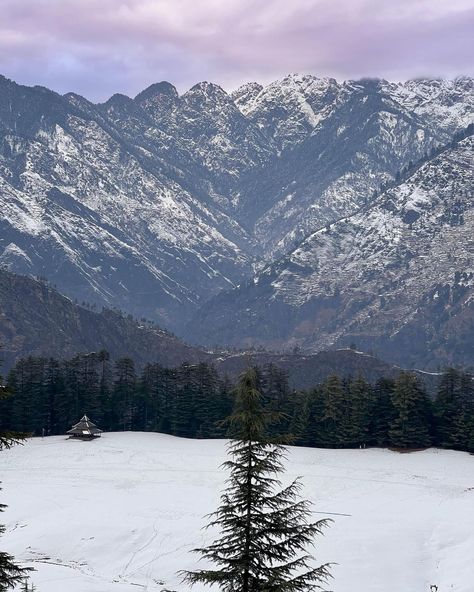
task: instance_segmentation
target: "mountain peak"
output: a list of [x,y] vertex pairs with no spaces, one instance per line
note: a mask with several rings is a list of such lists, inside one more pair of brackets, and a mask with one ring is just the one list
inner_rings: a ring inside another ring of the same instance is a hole
[[141,103],[155,98],[159,96],[165,96],[174,99],[178,98],[178,93],[176,87],[170,83],[166,81],[162,81],[157,83],[154,83],[136,95],[134,100]]
[[206,81],[203,81],[196,84],[187,91],[184,96],[194,95],[197,94],[204,95],[208,97],[230,97],[223,88],[217,84]]
[[116,93],[110,97],[104,104],[106,106],[120,106],[127,105],[133,101],[131,98],[126,95],[120,93]]
[[251,101],[255,100],[264,87],[260,84],[256,82],[250,82],[240,86],[236,90],[231,93],[231,97],[234,102],[239,108],[243,112],[245,111],[246,107]]

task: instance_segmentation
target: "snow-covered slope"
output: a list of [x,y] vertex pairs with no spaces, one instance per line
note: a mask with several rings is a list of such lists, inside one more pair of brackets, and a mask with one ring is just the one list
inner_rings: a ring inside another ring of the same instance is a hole
[[[74,442],[61,437],[30,440],[26,445],[1,453],[3,489],[2,500],[10,505],[3,517],[8,528],[1,547],[37,569],[31,577],[40,592],[133,592],[137,590],[184,590],[176,571],[198,567],[198,558],[190,550],[210,540],[212,533],[201,529],[206,523],[204,515],[216,508],[225,477],[220,465],[225,457],[225,441],[194,441],[156,434],[132,433],[113,433],[93,442]],[[472,592],[472,557],[474,553],[474,486],[471,457],[466,453],[436,450],[404,454],[381,450],[330,450],[291,448],[285,481],[302,475],[305,496],[314,503],[315,518],[330,517],[335,521],[323,538],[316,539],[316,561],[336,563],[329,588],[335,592],[428,592],[433,584],[441,591]]]
[[2,79],[0,85],[3,106],[0,131],[0,262],[10,265],[15,271],[46,276],[67,294],[78,298],[121,307],[140,316],[146,315],[172,326],[205,298],[223,288],[231,286],[250,271],[250,258],[236,243],[245,243],[245,233],[216,208],[195,196],[163,171],[157,156],[132,143],[109,122],[103,120],[96,107],[73,96],[64,98],[44,89],[21,87]]
[[277,157],[267,165],[264,176],[255,170],[243,177],[239,193],[239,213],[246,224],[252,227],[268,258],[288,252],[290,247],[322,225],[356,211],[374,190],[389,180],[410,161],[414,162],[438,144],[444,144],[453,134],[474,121],[474,86],[471,78],[459,78],[453,81],[435,80],[414,80],[403,83],[389,83],[384,80],[364,80],[339,83],[332,79],[321,79],[308,75],[290,75],[263,88],[253,84],[245,85],[233,94],[234,100],[244,114],[256,124],[278,148]]
[[473,79],[463,77],[454,81],[422,80],[399,84],[370,80],[340,82],[308,76],[292,75],[264,87],[251,82],[230,95],[213,83],[201,82],[180,96],[169,82],[155,83],[133,98],[117,94],[98,106],[75,94],[61,96],[42,87],[24,88],[0,76],[0,260],[17,272],[46,276],[68,295],[152,318],[177,331],[208,298],[249,278],[253,269],[287,252],[321,226],[354,213],[381,184],[392,179],[401,169],[472,122],[474,98]]
[[355,342],[365,349],[374,349],[384,357],[410,366],[414,364],[429,365],[456,363],[472,364],[474,311],[474,213],[472,199],[474,183],[474,137],[471,135],[421,165],[408,178],[379,196],[375,201],[354,215],[327,226],[312,234],[285,258],[269,267],[251,281],[230,293],[220,295],[206,307],[191,329],[201,341],[208,339],[204,328],[209,325],[208,314],[213,318],[212,339],[222,342],[268,344],[280,346],[293,342],[314,350]]
[[412,111],[435,126],[453,132],[462,127],[466,127],[473,122],[474,102],[474,82],[472,78],[466,77],[460,77],[454,80],[432,79],[416,79],[397,84],[385,83],[388,93],[408,110]]

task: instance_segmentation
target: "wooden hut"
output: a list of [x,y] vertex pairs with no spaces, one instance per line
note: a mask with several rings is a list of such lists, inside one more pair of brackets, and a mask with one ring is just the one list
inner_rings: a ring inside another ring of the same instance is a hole
[[102,432],[85,414],[81,420],[70,429],[67,433],[70,434],[70,438],[85,440],[90,440],[100,437]]

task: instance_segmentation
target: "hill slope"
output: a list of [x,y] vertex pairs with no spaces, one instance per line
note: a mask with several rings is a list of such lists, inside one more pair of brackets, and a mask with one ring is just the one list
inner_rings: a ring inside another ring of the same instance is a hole
[[[187,440],[160,435],[129,432],[104,434],[98,442],[75,442],[59,437],[30,440],[25,446],[2,452],[2,500],[10,506],[4,515],[8,528],[3,540],[4,549],[38,569],[31,576],[38,589],[57,592],[127,592],[143,590],[183,590],[177,570],[200,568],[199,558],[190,550],[209,541],[214,532],[201,530],[206,523],[205,515],[216,508],[225,477],[220,465],[225,457],[225,441]],[[433,584],[441,591],[472,592],[472,557],[474,553],[472,457],[465,453],[432,449],[406,455],[378,449],[356,450],[328,450],[290,448],[285,483],[299,475],[304,483],[303,495],[314,503],[315,518],[332,517],[335,523],[316,542],[316,562],[335,562],[330,588],[336,592],[397,592],[428,591]]]
[[0,269],[0,336],[1,356],[8,368],[16,359],[30,355],[63,358],[71,357],[79,353],[106,350],[115,358],[127,356],[133,358],[140,366],[146,362],[156,362],[166,366],[176,366],[185,361],[191,362],[204,361],[210,357],[202,350],[188,346],[178,339],[161,330],[133,320],[111,310],[95,312],[79,306],[43,283]]
[[418,365],[435,367],[439,364],[472,364],[474,313],[474,212],[472,200],[474,181],[474,136],[468,135],[420,166],[399,184],[379,196],[375,201],[352,216],[344,218],[313,233],[286,257],[268,267],[250,281],[233,291],[219,295],[207,304],[190,327],[189,334],[195,341],[230,343],[241,345],[262,344],[273,348],[293,343],[314,351],[356,343],[361,349],[373,349],[383,357],[408,366]]
[[[145,322],[139,322],[112,310],[104,310],[99,313],[77,305],[44,283],[0,269],[0,352],[5,371],[18,359],[29,355],[62,358],[104,349],[110,352],[113,359],[126,356],[132,358],[139,368],[148,363],[158,363],[166,367],[175,367],[185,362],[190,363],[204,362],[213,363],[222,375],[226,374],[234,378],[247,368],[249,363],[260,365],[272,363],[285,370],[292,388],[310,388],[330,375],[353,376],[360,374],[373,383],[382,376],[395,377],[401,369],[376,358],[347,349],[336,351],[321,352],[315,355],[293,354],[281,354],[261,351],[233,353],[218,350],[211,353],[200,348],[189,346],[177,338]],[[424,379],[429,388],[436,383],[437,378],[427,375]]]

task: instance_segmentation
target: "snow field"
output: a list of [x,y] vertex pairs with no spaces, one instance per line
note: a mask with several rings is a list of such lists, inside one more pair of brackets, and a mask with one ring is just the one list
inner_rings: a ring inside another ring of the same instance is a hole
[[[0,454],[1,501],[10,506],[2,516],[8,531],[2,539],[2,548],[38,570],[31,577],[40,592],[124,592],[172,590],[186,590],[176,572],[204,565],[190,550],[211,540],[213,532],[201,530],[206,523],[204,516],[216,508],[226,475],[219,467],[225,458],[225,440],[186,440],[154,433],[106,433],[99,441],[77,442],[61,437],[39,438]],[[334,579],[327,587],[335,592],[430,592],[430,585],[438,585],[438,592],[474,592],[474,458],[466,453],[433,449],[406,455],[379,449],[353,450],[289,449],[285,482],[302,475],[305,496],[314,502],[315,518],[329,517],[335,520],[324,537],[316,539],[316,562],[337,562],[332,571]]]

